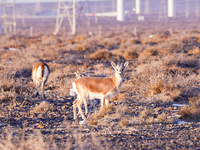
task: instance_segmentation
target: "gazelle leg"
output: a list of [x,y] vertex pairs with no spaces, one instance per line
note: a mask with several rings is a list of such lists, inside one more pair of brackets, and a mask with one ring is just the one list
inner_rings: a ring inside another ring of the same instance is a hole
[[43,91],[42,96],[43,100],[45,97],[45,92],[44,85],[44,81],[42,81],[42,87]]
[[81,106],[82,101],[79,99],[78,104],[77,103],[79,111],[82,117],[82,120],[83,118],[86,122],[86,118],[84,114],[83,113]]
[[101,108],[99,109],[103,109],[103,108],[105,104],[105,96],[103,96],[101,100]]
[[76,111],[78,99],[76,99],[73,103],[73,108],[74,120],[76,121],[77,120],[77,116]]
[[36,91],[35,96],[36,98],[39,94],[39,90],[40,82],[36,80],[35,82],[36,86]]
[[109,99],[107,97],[105,100],[106,107],[108,107],[109,103]]
[[[84,100],[85,112],[85,116],[88,112],[87,105],[87,100]],[[77,115],[81,114],[79,110]]]
[[87,99],[84,100],[85,110],[85,115],[88,114],[87,101]]

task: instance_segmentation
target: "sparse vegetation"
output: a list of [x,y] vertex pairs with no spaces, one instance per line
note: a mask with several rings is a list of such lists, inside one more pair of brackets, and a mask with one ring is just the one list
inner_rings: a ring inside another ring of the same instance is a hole
[[[200,79],[199,56],[200,52],[199,47],[200,40],[199,32],[187,29],[187,33],[183,28],[179,29],[173,28],[174,33],[169,33],[163,30],[164,27],[168,30],[167,24],[175,23],[173,19],[166,24],[157,22],[154,29],[154,23],[149,29],[143,27],[146,22],[137,22],[140,26],[137,35],[132,33],[132,25],[124,23],[120,24],[120,30],[112,26],[112,31],[109,26],[103,27],[101,37],[95,33],[87,36],[85,27],[77,36],[59,33],[57,36],[52,35],[52,29],[43,27],[35,29],[37,34],[32,37],[27,36],[29,33],[29,29],[23,28],[23,32],[19,26],[18,32],[22,32],[14,36],[1,35],[0,56],[0,90],[0,149],[14,149],[18,150],[25,149],[53,149],[162,149],[199,149],[199,140],[200,124],[195,122],[200,122],[200,100],[199,95],[200,91],[199,84]],[[78,120],[83,122],[74,122],[73,117],[73,103],[75,97],[70,96],[71,83],[76,79],[75,71],[82,73],[85,72],[87,76],[95,76],[110,77],[114,76],[113,70],[110,66],[110,61],[119,62],[125,62],[127,59],[130,63],[124,73],[124,81],[121,86],[120,92],[115,97],[111,99],[108,107],[99,110],[101,105],[98,99],[91,100],[88,104],[89,113],[84,123],[78,115]],[[49,65],[51,72],[45,88],[46,94],[46,99],[38,98],[33,97],[34,87],[31,77],[31,71],[34,64],[41,61]],[[176,124],[180,119],[186,121],[191,121],[190,123],[180,124]],[[173,103],[182,104],[186,106],[174,106]],[[52,19],[49,23],[44,23],[52,26]],[[103,21],[99,18],[100,23]]]

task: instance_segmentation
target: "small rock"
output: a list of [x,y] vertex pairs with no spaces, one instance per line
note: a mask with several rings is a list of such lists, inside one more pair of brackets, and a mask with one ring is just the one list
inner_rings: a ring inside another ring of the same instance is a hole
[[86,125],[85,121],[83,120],[78,123],[81,125]]

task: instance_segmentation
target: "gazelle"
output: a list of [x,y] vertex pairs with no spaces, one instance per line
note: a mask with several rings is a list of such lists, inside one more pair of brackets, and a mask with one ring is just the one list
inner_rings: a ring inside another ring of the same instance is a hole
[[78,107],[80,114],[81,112],[82,119],[86,120],[86,118],[83,113],[82,110],[81,106],[82,102],[84,102],[88,99],[94,99],[96,98],[101,100],[101,110],[106,103],[106,107],[108,107],[109,101],[109,99],[115,97],[113,96],[117,95],[120,89],[121,85],[123,81],[124,73],[124,69],[128,66],[129,62],[127,61],[125,64],[117,65],[113,62],[111,62],[112,67],[115,69],[115,75],[113,78],[105,77],[107,78],[97,77],[84,77],[76,79],[72,84],[73,88],[73,89],[77,95],[77,99],[73,102],[73,106],[74,120],[77,120],[77,116],[76,109]]
[[35,64],[32,70],[32,78],[34,83],[36,87],[36,92],[35,96],[38,96],[39,94],[39,88],[42,83],[43,92],[42,95],[42,98],[46,97],[45,96],[45,91],[44,87],[45,83],[47,80],[50,73],[50,71],[49,67],[46,63],[40,62],[36,64]]

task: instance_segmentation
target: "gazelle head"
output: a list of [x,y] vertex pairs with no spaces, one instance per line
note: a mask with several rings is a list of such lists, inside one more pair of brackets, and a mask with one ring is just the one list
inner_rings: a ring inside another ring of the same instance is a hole
[[115,69],[115,76],[119,78],[123,78],[124,74],[124,69],[128,66],[129,62],[128,61],[123,64],[122,62],[119,66],[119,64],[117,65],[113,62],[111,62],[112,67]]

